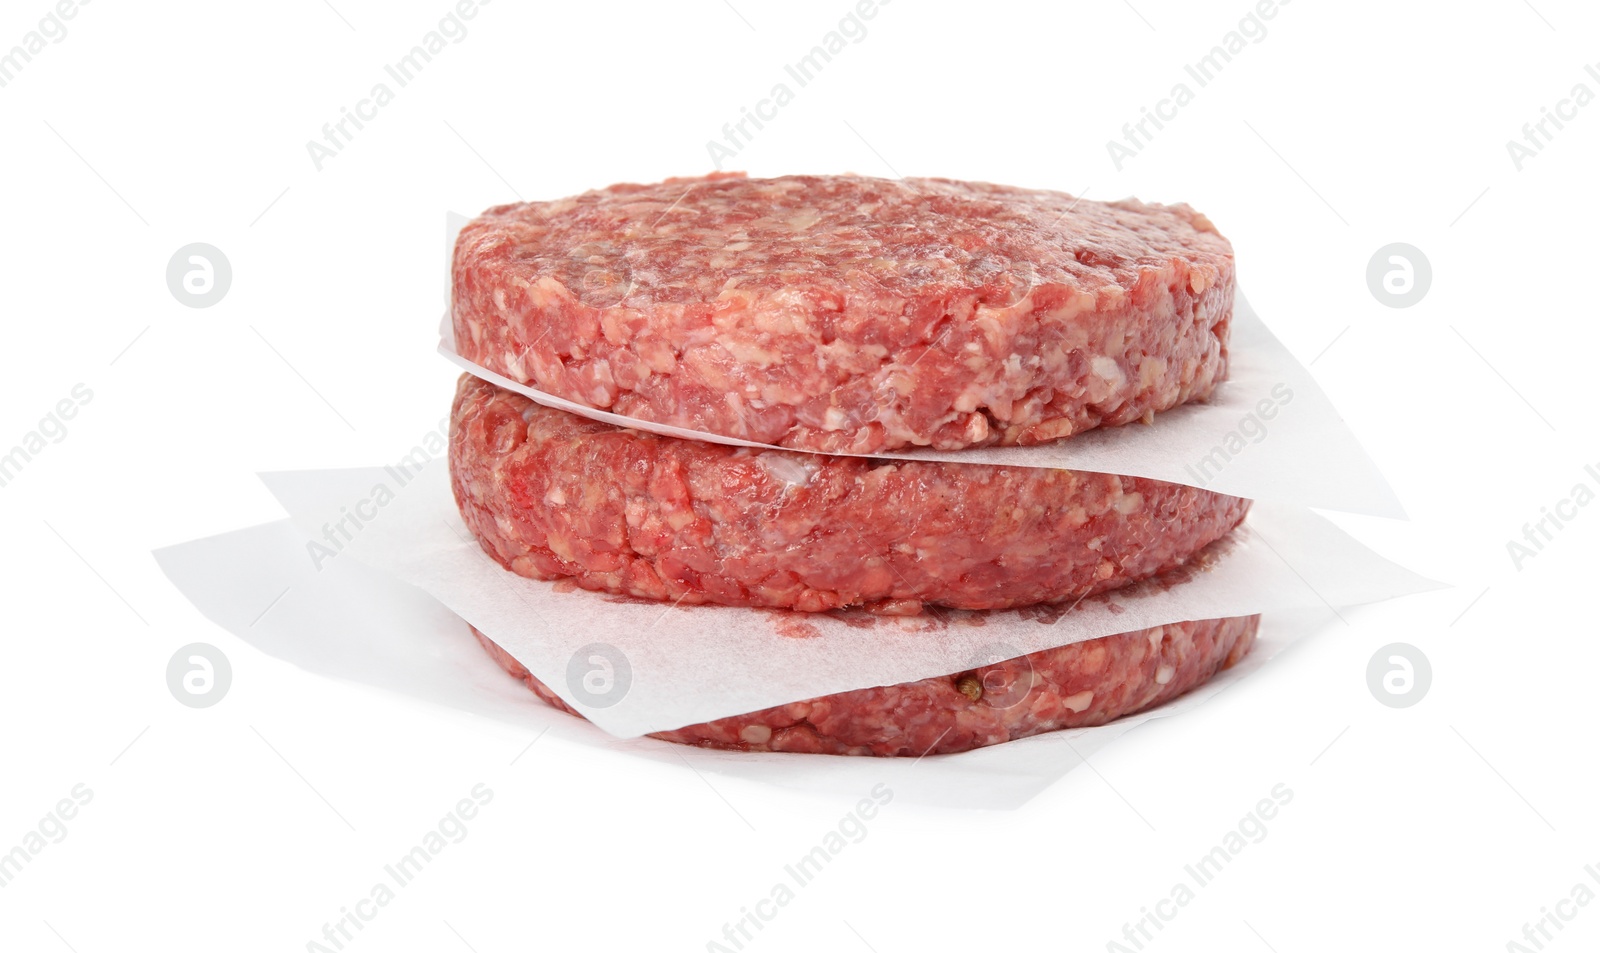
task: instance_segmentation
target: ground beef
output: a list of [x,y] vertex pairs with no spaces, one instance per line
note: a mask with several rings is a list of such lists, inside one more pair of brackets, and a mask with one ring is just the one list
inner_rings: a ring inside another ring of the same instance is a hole
[[465,522],[492,558],[520,575],[541,579],[570,578],[583,588],[655,600],[821,611],[852,606],[912,615],[926,603],[963,609],[989,609],[1078,600],[1171,570],[1229,532],[1247,514],[1248,500],[1144,478],[1067,470],[918,461],[889,461],[737,447],[640,433],[544,407],[516,393],[463,374],[452,412],[449,459],[454,495]]
[[[1244,658],[1255,640],[1259,615],[1172,624],[1076,643],[960,673],[891,686],[853,690],[651,735],[664,740],[712,748],[848,755],[913,756],[959,752],[1050,731],[1103,724],[1176,698]],[[479,641],[502,668],[522,681],[546,703],[570,713],[578,714],[499,646],[473,628]]]
[[618,185],[563,200],[493,207],[461,231],[453,261],[453,327],[459,353],[484,367],[568,400],[643,420],[779,446],[841,453],[1045,442],[1101,426],[1122,425],[1208,395],[1225,376],[1235,277],[1231,247],[1206,218],[1185,205],[1094,202],[1061,193],[938,179],[888,180],[855,176],[795,176],[764,180],[717,174],[650,185]]

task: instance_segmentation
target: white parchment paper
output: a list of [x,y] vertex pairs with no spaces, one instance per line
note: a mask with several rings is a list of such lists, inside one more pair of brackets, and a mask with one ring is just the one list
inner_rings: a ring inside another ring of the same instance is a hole
[[[933,460],[1025,467],[1052,467],[1131,475],[1199,487],[1246,498],[1395,518],[1406,516],[1395,494],[1313,378],[1272,333],[1241,294],[1237,297],[1231,341],[1229,378],[1207,402],[1184,405],[1156,415],[1153,423],[1092,430],[1055,443],[1031,447],[996,447],[946,451],[924,449],[871,455],[886,458]],[[748,447],[768,445],[644,421],[592,408],[538,390],[472,363],[456,352],[448,314],[441,325],[440,353],[463,370],[548,406],[616,425],[671,436]]]
[[[345,555],[315,566],[307,556],[305,535],[287,519],[170,546],[154,553],[161,570],[206,618],[239,639],[239,646],[222,641],[231,655],[242,645],[315,674],[345,683],[355,695],[370,690],[513,727],[521,736],[509,740],[506,756],[521,768],[554,777],[587,767],[584,749],[651,763],[638,776],[649,779],[652,770],[680,771],[697,787],[709,776],[735,802],[748,794],[723,786],[722,777],[807,791],[852,802],[879,782],[890,785],[898,801],[962,808],[1004,809],[1021,805],[1110,743],[1158,718],[1191,711],[1245,680],[1302,637],[1337,622],[1327,609],[1279,611],[1264,618],[1257,645],[1243,662],[1172,703],[1103,726],[1055,732],[960,754],[911,760],[716,751],[645,739],[617,739],[584,721],[545,706],[521,684],[503,673],[479,647],[460,618],[422,591]],[[348,471],[324,471],[319,487],[326,504],[335,510],[368,489]]]
[[[1082,601],[1071,612],[943,612],[907,618],[663,604],[623,599],[515,576],[488,558],[462,523],[451,495],[444,461],[434,461],[399,488],[384,470],[264,473],[263,480],[311,542],[338,549],[338,559],[358,559],[420,589],[493,638],[583,715],[614,736],[631,737],[847,690],[942,675],[1073,642],[1167,623],[1301,607],[1343,607],[1423,591],[1438,585],[1380,557],[1322,518],[1300,508],[1260,503],[1226,555],[1179,586],[1142,586]],[[581,649],[596,642],[614,646],[625,655],[632,676],[625,698],[604,708],[589,707],[572,690],[570,665]],[[371,514],[347,541],[328,529],[351,511]],[[380,484],[393,490],[384,504],[358,505],[378,498]],[[330,479],[344,483],[343,494],[329,494]]]

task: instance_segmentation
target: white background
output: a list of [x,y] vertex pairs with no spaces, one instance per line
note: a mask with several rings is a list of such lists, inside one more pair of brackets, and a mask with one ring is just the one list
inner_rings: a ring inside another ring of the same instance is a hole
[[[446,0],[125,4],[98,0],[0,91],[6,345],[0,351],[0,449],[10,448],[81,381],[94,398],[0,494],[6,658],[0,669],[0,851],[9,850],[80,781],[95,798],[0,894],[0,933],[8,950],[302,950],[478,781],[496,792],[462,844],[451,846],[348,950],[703,949],[848,810],[851,802],[692,773],[548,737],[516,761],[534,733],[308,675],[253,650],[204,620],[159,574],[150,549],[281,517],[255,470],[380,464],[398,458],[447,412],[454,373],[432,350],[443,288],[442,213],[708,170],[707,145],[851,9],[847,0],[491,5],[320,172],[304,147],[449,11]],[[1329,391],[1409,508],[1411,522],[1340,518],[1373,547],[1456,588],[1352,612],[1210,705],[1137,730],[1016,811],[944,811],[896,801],[747,950],[1104,949],[1279,782],[1295,797],[1254,843],[1146,947],[1159,950],[1500,950],[1600,863],[1593,793],[1597,504],[1518,570],[1505,545],[1600,467],[1595,420],[1598,102],[1517,171],[1504,144],[1566,95],[1600,57],[1600,12],[1580,0],[1292,3],[1121,172],[1105,148],[1251,9],[1244,0],[967,4],[895,1],[730,164],[757,174],[832,171],[958,177],[1196,205],[1232,239],[1250,300]],[[182,708],[164,683],[168,656],[192,641],[213,642],[233,660],[233,690],[216,708]],[[1432,691],[1413,709],[1381,707],[1365,686],[1368,657],[1393,640],[1418,645],[1433,662]],[[227,298],[208,310],[183,307],[164,283],[168,257],[191,241],[223,248],[235,272]],[[1431,292],[1407,310],[1377,303],[1364,278],[1373,251],[1397,240],[1421,247],[1434,268]],[[45,0],[8,0],[0,14],[0,51],[21,40],[51,7]],[[1549,947],[1576,950],[1600,943],[1600,904],[1583,907]]]

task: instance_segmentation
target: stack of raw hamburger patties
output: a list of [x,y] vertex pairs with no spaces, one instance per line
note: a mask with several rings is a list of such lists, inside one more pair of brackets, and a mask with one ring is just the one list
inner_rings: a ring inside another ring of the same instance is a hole
[[[929,447],[955,457],[976,447],[1065,441],[1089,429],[1131,425],[1208,394],[1225,378],[1235,279],[1230,243],[1190,207],[1090,202],[1059,193],[941,180],[716,175],[599,190],[565,200],[493,207],[462,230],[454,255],[453,331],[459,354],[482,367],[550,395],[635,421],[634,430],[548,407],[471,375],[461,377],[452,415],[450,465],[463,519],[494,560],[518,575],[674,605],[716,604],[813,613],[855,608],[891,614],[1067,605],[1183,566],[1243,521],[1249,501],[1151,479],[1070,470],[867,456]],[[1183,694],[1245,655],[1255,636],[1257,616],[1187,622],[1086,641],[935,678],[826,696],[663,733],[668,740],[739,749],[894,755],[966,750],[1044,731],[1102,723]],[[486,649],[553,706],[568,706],[481,632]]]

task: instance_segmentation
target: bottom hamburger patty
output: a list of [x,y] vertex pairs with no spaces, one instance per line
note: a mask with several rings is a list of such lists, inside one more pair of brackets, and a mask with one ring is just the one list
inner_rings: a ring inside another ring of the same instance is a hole
[[[1188,692],[1243,658],[1254,644],[1260,616],[1255,615],[1170,624],[1071,644],[949,675],[889,686],[858,689],[657,733],[651,737],[678,743],[731,750],[912,757],[965,751],[1054,730],[1099,725],[1163,703]],[[526,684],[543,702],[572,714],[578,714],[501,647],[473,627],[473,634],[503,669]]]
[[885,613],[917,614],[926,604],[976,610],[1073,601],[1176,569],[1243,520],[1250,501],[1181,485],[1143,478],[1073,470],[922,461],[892,461],[743,448],[641,433],[540,406],[523,396],[465,374],[459,382],[451,423],[449,462],[454,495],[466,525],[491,557],[519,575],[546,580],[569,578],[582,588],[680,604],[704,603],[817,611],[858,606]]

